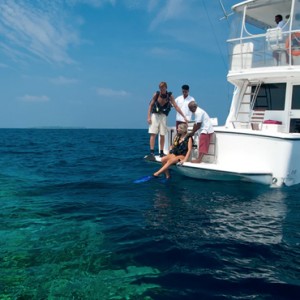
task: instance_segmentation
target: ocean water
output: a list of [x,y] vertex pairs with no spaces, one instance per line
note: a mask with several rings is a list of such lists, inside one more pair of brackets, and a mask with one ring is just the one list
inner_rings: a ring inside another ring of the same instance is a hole
[[298,299],[300,294],[300,187],[273,189],[256,184],[200,181],[185,178],[172,172],[172,180],[165,184],[156,180],[141,184],[133,184],[135,179],[152,173],[158,166],[144,162],[142,158],[148,151],[148,130],[88,130],[0,129],[0,299],[147,299]]

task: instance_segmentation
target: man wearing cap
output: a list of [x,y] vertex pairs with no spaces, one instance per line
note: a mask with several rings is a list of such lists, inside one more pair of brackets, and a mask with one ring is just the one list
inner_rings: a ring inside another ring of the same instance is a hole
[[198,145],[198,150],[199,154],[197,159],[190,161],[193,163],[199,163],[201,162],[204,155],[208,153],[211,136],[213,135],[214,131],[212,123],[209,116],[208,115],[204,110],[199,107],[195,101],[191,101],[188,105],[189,109],[194,116],[195,122],[193,126],[192,132],[189,134],[192,136],[198,131],[199,140]]
[[[191,96],[189,94],[189,85],[185,84],[183,85],[182,86],[182,95],[177,97],[175,100],[176,103],[186,117],[190,122],[192,115],[192,114],[190,110],[189,109],[188,105],[191,101],[195,101],[195,99]],[[176,118],[176,129],[177,129],[179,124],[184,123],[186,123],[182,116],[177,111]]]

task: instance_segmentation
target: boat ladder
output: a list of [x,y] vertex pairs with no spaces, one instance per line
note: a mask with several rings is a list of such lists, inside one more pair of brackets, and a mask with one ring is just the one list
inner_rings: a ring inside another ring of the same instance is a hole
[[[209,148],[208,153],[203,156],[202,161],[206,163],[215,163],[216,159],[216,133],[214,132],[210,140]],[[196,159],[198,156],[198,148],[199,138],[198,134],[195,134],[193,138],[194,140],[193,148],[191,156],[191,159]]]
[[[253,129],[252,124],[256,122],[257,117],[254,113],[253,109],[259,93],[261,85],[262,85],[262,81],[254,82],[252,82],[246,81],[241,89],[242,99],[239,106],[236,116],[236,122],[234,123],[239,123],[245,126],[242,126],[248,128],[250,123],[252,129]],[[262,119],[264,116],[263,114]]]

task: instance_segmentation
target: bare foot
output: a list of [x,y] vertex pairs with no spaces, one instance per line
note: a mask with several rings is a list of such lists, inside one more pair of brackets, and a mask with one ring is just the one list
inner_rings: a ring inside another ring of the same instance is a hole
[[195,159],[197,160],[192,160],[191,163],[201,163],[201,159]]

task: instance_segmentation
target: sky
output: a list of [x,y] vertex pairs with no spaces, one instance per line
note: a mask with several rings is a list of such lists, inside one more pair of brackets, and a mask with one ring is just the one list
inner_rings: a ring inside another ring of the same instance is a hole
[[[228,69],[228,57],[226,41],[228,37],[230,18],[221,20],[223,13],[219,0],[0,0],[0,128],[63,127],[104,128],[147,128],[147,113],[149,102],[161,81],[166,81],[175,98],[181,94],[181,86],[187,83],[190,87],[190,94],[211,117],[218,117],[220,126],[224,123],[230,107],[232,87],[226,80]],[[227,12],[231,12],[231,6],[239,1],[223,0],[223,4]],[[175,120],[174,108],[168,118],[168,125],[174,126]]]

